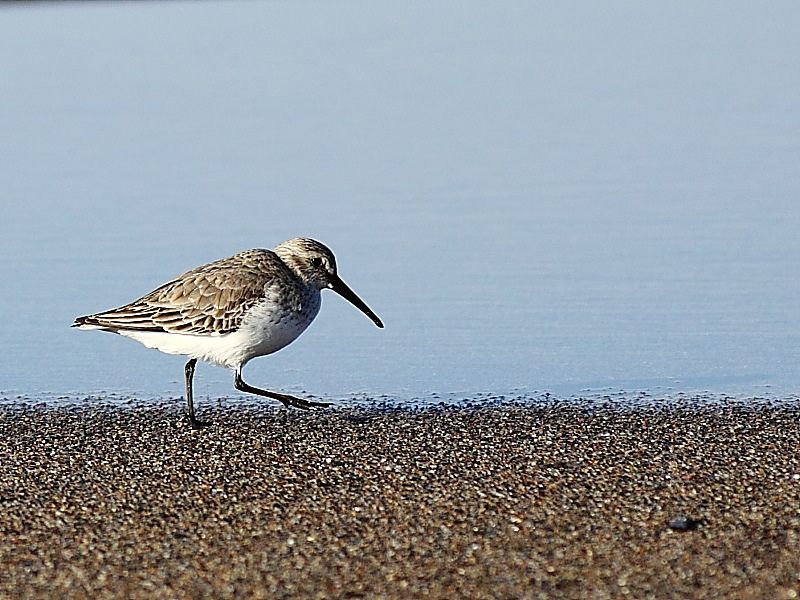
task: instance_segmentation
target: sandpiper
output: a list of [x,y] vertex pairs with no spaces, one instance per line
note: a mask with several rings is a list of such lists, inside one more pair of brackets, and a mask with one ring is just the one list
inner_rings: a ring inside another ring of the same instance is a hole
[[278,400],[285,405],[305,409],[330,403],[307,401],[293,396],[252,387],[243,381],[241,372],[244,365],[253,358],[274,353],[295,340],[311,323],[320,309],[322,289],[329,288],[348,300],[382,329],[384,325],[374,312],[338,277],[334,254],[323,243],[307,238],[295,238],[278,245],[274,250],[252,249],[190,270],[131,303],[110,310],[76,318],[73,327],[104,330],[126,336],[166,353],[189,356],[185,367],[185,386],[188,421],[194,429],[203,425],[195,418],[192,385],[196,362],[200,360],[235,370],[234,385],[238,390]]

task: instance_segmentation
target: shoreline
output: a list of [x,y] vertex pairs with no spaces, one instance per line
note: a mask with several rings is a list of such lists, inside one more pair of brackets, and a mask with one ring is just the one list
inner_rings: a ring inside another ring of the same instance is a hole
[[5,403],[0,406],[0,551],[0,595],[93,597],[475,597],[760,597],[791,598],[800,592],[800,403],[792,401],[693,403],[681,402],[637,406],[567,401],[463,407],[353,407],[311,412],[287,411],[260,403],[201,403],[199,417],[212,423],[196,432],[180,424],[181,400],[59,406]]

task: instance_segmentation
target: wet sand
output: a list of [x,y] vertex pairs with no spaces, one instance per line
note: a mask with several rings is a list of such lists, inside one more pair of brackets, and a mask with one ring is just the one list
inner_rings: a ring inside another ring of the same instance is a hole
[[569,597],[574,598],[793,598],[800,594],[800,403],[703,403],[680,401],[648,406],[555,403],[431,409],[341,408],[307,413],[233,401],[214,408],[201,405],[201,416],[212,424],[199,432],[177,424],[181,406],[178,400],[160,405],[133,402],[123,407],[99,403],[60,407],[5,402],[0,407],[0,597],[24,597],[503,598]]

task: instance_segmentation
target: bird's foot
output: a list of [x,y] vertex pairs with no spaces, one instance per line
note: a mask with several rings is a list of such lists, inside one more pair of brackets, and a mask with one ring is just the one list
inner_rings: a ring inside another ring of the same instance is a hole
[[331,406],[333,403],[310,401],[288,395],[282,394],[277,398],[287,407],[293,407],[305,410],[308,410],[315,407],[324,407]]
[[211,424],[209,422],[196,419],[195,417],[190,415],[186,415],[183,420],[189,425],[192,430],[200,430],[206,428]]

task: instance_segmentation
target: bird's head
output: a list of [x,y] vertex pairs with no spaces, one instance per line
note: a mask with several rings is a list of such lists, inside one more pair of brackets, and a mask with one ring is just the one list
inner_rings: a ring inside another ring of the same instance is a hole
[[300,237],[291,239],[277,246],[274,251],[281,259],[303,282],[320,290],[328,288],[334,291],[349,301],[373,321],[378,327],[383,328],[383,324],[376,314],[338,277],[336,260],[331,250],[323,244],[313,239]]

